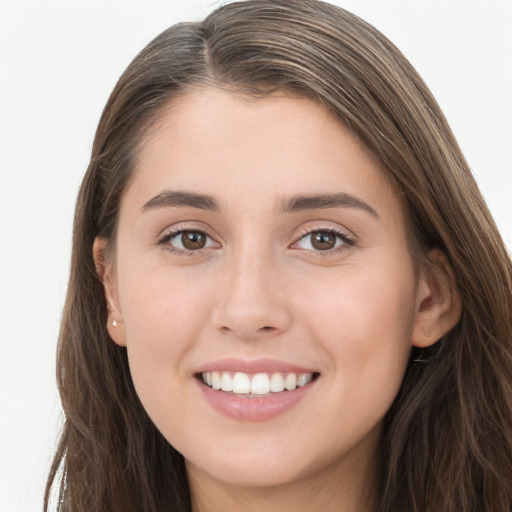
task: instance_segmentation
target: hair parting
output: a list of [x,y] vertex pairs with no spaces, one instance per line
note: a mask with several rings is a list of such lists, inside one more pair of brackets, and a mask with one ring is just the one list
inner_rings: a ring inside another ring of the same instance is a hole
[[49,512],[52,495],[58,512],[155,512],[165,510],[190,511],[191,505],[183,457],[165,440],[144,411],[132,383],[125,349],[114,344],[107,334],[107,307],[91,249],[98,235],[113,249],[120,201],[134,171],[145,137],[180,94],[204,87],[217,87],[257,99],[279,91],[313,99],[332,112],[379,161],[383,172],[400,193],[408,222],[412,246],[422,269],[427,267],[425,256],[432,247],[442,249],[452,265],[464,307],[458,325],[421,358],[427,363],[417,364],[414,350],[400,392],[385,419],[379,456],[379,495],[375,512],[502,512],[512,509],[512,266],[509,254],[441,110],[419,75],[396,47],[368,23],[341,9],[316,0],[251,0],[226,4],[198,23],[180,23],[163,32],[138,54],[118,81],[103,112],[94,141],[90,163],[79,192],[75,216],[70,280],[60,331],[57,360],[58,384],[65,417],[61,436],[47,483],[44,509]]

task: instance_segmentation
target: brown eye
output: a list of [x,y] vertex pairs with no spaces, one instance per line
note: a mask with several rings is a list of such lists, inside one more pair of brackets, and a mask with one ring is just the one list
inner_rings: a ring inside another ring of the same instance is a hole
[[338,238],[334,233],[321,231],[311,233],[311,245],[317,250],[328,250],[333,248],[336,246],[337,238]]
[[197,231],[185,231],[180,234],[182,244],[185,249],[190,250],[198,250],[204,248],[206,244],[207,238],[205,234]]
[[322,252],[331,253],[348,248],[354,245],[356,242],[343,232],[336,230],[326,229],[324,230],[317,230],[311,231],[300,238],[294,245],[297,248],[311,251],[319,253]]
[[159,244],[163,246],[172,253],[180,255],[191,255],[195,253],[201,254],[202,250],[217,249],[221,247],[220,244],[213,239],[206,233],[198,229],[179,229],[163,236],[159,242]]

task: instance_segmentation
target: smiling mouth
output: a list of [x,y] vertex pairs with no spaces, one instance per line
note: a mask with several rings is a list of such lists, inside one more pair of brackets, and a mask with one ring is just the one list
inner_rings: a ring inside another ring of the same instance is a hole
[[220,391],[244,397],[262,397],[275,395],[279,393],[291,391],[306,386],[314,380],[319,377],[319,373],[304,373],[284,372],[262,373],[251,374],[242,372],[215,371],[199,373],[198,377],[204,384],[215,391]]

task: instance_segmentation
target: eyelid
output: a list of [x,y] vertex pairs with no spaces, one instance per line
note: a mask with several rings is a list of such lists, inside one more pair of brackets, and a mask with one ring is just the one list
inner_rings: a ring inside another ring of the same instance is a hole
[[[339,227],[320,223],[300,229],[298,234],[290,247],[314,254],[321,257],[330,255],[352,248],[357,242],[356,237],[347,230]],[[205,251],[214,248],[220,248],[221,244],[211,235],[207,229],[194,225],[183,223],[164,229],[157,238],[157,245],[165,246],[166,250],[182,255],[192,256],[201,254]],[[330,249],[321,250],[319,249],[306,249],[294,247],[302,240],[308,236],[320,232],[331,233],[340,239],[342,243]],[[187,231],[200,233],[215,244],[194,250],[176,247],[167,242]]]
[[[157,245],[165,246],[165,249],[171,252],[181,255],[192,256],[201,254],[206,250],[220,247],[220,243],[212,236],[210,235],[208,231],[196,225],[184,224],[180,224],[164,229],[159,235],[157,239]],[[215,244],[215,247],[209,246],[201,248],[202,249],[193,250],[182,248],[172,246],[169,242],[184,232],[195,232],[200,233]]]
[[356,237],[346,230],[341,228],[332,226],[319,224],[320,225],[309,226],[300,230],[298,235],[291,246],[291,248],[307,237],[315,233],[322,232],[330,233],[341,239],[342,244],[326,250],[312,249],[305,249],[299,248],[297,249],[312,253],[316,255],[325,256],[331,255],[340,251],[347,250],[356,245],[357,240]]

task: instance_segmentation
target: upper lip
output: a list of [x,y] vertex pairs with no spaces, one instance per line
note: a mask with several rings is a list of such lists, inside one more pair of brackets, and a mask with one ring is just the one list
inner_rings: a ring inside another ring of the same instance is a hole
[[223,358],[203,365],[196,373],[202,373],[216,371],[241,372],[250,374],[263,373],[272,373],[276,372],[283,373],[318,373],[316,370],[280,360],[269,358],[260,358],[251,360],[236,358]]

